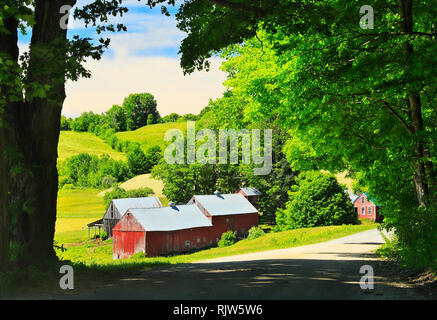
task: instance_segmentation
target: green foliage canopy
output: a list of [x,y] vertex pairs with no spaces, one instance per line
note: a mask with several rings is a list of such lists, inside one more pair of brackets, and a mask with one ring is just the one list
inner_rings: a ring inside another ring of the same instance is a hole
[[353,205],[341,186],[338,183],[335,177],[331,174],[319,172],[306,172],[301,174],[297,180],[297,184],[290,193],[290,199],[285,209],[279,211],[276,218],[278,229],[283,230],[310,227],[349,224],[353,224],[357,222],[357,216],[354,211]]

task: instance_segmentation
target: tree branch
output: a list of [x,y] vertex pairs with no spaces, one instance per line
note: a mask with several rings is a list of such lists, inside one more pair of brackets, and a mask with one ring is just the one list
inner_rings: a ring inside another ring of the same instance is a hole
[[402,125],[410,135],[413,133],[412,129],[402,117],[391,107],[390,106],[387,101],[383,100],[382,99],[383,104],[388,111],[396,118],[400,121]]

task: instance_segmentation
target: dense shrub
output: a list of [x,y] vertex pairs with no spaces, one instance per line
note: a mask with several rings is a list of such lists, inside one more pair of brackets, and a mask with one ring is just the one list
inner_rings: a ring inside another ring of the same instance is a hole
[[141,148],[139,144],[135,144],[130,147],[127,155],[129,168],[134,175],[138,175],[148,173],[150,173],[152,168],[159,162],[162,157],[161,152],[161,148],[158,146],[151,147],[144,153]]
[[319,172],[307,172],[301,174],[297,180],[297,185],[293,187],[290,193],[290,197],[285,209],[277,212],[276,220],[278,229],[283,230],[308,227],[349,224],[357,223],[357,217],[354,211],[352,204],[335,177],[331,174]]
[[67,131],[71,130],[71,124],[72,120],[67,118],[68,117],[62,116],[61,117],[61,123],[60,130],[63,131]]
[[161,120],[161,122],[166,123],[171,122],[175,122],[177,121],[182,117],[176,113],[172,113],[168,115],[163,117]]
[[64,178],[60,180],[59,187],[61,188],[67,184],[71,184],[75,186],[101,188],[107,188],[113,186],[114,183],[118,182],[122,182],[132,177],[132,175],[126,163],[122,161],[113,160],[109,156],[105,155],[100,156],[90,155],[86,153],[83,153],[69,158],[59,166],[59,174]]
[[254,226],[251,228],[250,228],[247,239],[250,240],[255,239],[261,237],[265,235],[265,232],[260,228],[262,227]]
[[224,233],[223,233],[220,240],[219,239],[218,246],[220,247],[224,247],[229,246],[235,243],[236,243],[237,239],[236,234],[232,231],[228,231]]

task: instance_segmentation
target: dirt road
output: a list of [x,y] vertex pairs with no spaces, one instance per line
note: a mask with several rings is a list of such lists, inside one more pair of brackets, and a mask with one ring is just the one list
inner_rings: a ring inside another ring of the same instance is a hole
[[[400,284],[394,277],[389,264],[377,258],[374,252],[384,241],[377,230],[371,230],[328,242],[300,247],[234,256],[188,264],[178,265],[153,269],[123,278],[91,291],[86,292],[76,291],[55,298],[84,299],[257,299],[421,299],[428,298],[416,290]],[[359,269],[364,265],[371,265],[374,271],[374,290],[364,292],[360,287],[359,282],[362,276]]]

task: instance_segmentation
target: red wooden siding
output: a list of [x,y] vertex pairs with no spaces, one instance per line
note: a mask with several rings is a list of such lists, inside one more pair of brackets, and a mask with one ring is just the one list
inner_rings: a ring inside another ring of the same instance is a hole
[[247,233],[250,228],[258,225],[258,213],[253,213],[251,214],[227,215],[217,216],[213,216],[212,219],[213,229],[212,233],[215,233],[216,238],[220,239],[223,233],[230,230],[236,232],[237,235],[242,236]]
[[145,238],[146,232],[134,217],[130,215],[125,215],[113,229],[113,259],[121,259],[129,257],[134,254],[140,252],[145,252]]
[[201,228],[196,228],[171,231],[159,231],[147,232],[146,241],[146,255],[151,257],[170,253],[185,252],[195,249],[198,249],[211,246],[216,243],[211,231],[211,227],[199,227]]
[[[374,221],[380,221],[382,217],[379,213],[379,207],[375,205],[372,201],[369,200],[365,194],[361,194],[356,200],[354,203],[354,206],[358,216],[358,218],[362,219],[366,219]],[[369,207],[371,211],[371,214],[369,214]],[[364,198],[364,202],[362,202],[362,198]]]

